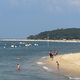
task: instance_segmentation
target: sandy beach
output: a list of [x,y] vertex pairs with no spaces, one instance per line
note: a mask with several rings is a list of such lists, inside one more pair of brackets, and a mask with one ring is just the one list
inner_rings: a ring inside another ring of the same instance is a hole
[[43,61],[47,64],[45,65],[50,65],[48,66],[53,67],[57,70],[57,66],[58,68],[56,61],[58,61],[59,65],[59,72],[61,72],[63,74],[72,76],[76,76],[80,77],[80,53],[74,53],[76,54],[72,53],[74,54],[67,54],[54,56],[54,59],[53,60],[48,57],[46,60]]

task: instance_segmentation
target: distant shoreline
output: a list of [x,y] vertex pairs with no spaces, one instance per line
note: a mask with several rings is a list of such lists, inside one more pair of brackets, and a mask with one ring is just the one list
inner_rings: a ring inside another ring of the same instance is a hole
[[80,40],[72,39],[74,40],[41,40],[39,39],[35,40],[31,39],[0,39],[0,41],[35,41],[48,42],[80,42]]

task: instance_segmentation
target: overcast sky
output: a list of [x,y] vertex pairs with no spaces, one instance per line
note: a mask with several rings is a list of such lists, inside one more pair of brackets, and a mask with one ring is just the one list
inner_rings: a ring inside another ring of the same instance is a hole
[[5,38],[24,38],[29,35],[34,34],[40,33],[41,32],[55,29],[60,28],[69,28],[74,27],[79,28],[80,26],[80,0],[0,0],[0,37]]

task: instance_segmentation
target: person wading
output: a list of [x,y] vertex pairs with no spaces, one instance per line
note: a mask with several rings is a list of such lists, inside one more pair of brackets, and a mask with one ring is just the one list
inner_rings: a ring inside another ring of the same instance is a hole
[[49,54],[49,55],[52,60],[53,60],[53,55],[50,51]]
[[17,69],[19,72],[20,68],[20,64],[17,64]]
[[59,70],[59,63],[60,62],[56,61],[57,66],[57,70]]

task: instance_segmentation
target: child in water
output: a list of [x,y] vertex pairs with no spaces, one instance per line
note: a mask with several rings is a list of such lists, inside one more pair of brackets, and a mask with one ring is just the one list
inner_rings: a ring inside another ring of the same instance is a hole
[[20,70],[20,64],[17,64],[17,70]]

